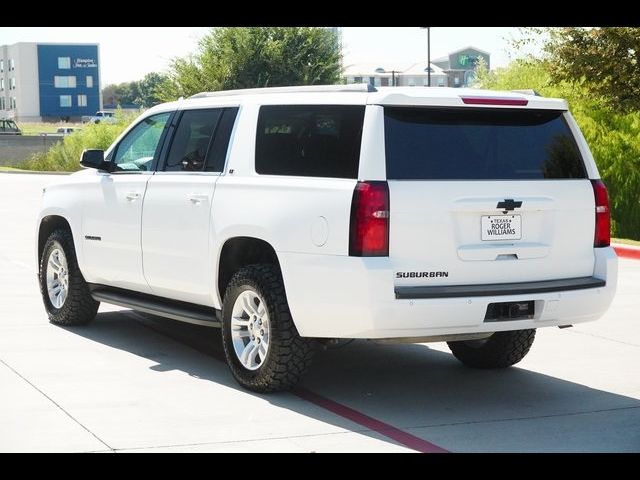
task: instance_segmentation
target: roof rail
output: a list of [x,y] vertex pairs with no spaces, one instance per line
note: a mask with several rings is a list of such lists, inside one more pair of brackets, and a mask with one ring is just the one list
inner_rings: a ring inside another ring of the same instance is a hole
[[542,95],[536,91],[532,89],[518,89],[514,90],[511,90],[511,92],[524,94],[529,95],[531,95],[541,97]]
[[257,88],[229,90],[209,92],[203,92],[190,96],[189,99],[201,98],[246,95],[271,94],[276,93],[309,93],[332,92],[377,92],[376,88],[369,84],[359,83],[361,84],[337,85],[319,85],[301,86],[279,87]]

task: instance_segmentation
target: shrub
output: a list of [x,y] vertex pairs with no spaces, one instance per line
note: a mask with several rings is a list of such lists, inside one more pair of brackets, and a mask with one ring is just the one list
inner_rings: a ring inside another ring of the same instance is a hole
[[138,113],[124,113],[119,109],[116,113],[116,123],[109,123],[101,122],[97,124],[86,124],[82,129],[62,138],[62,140],[51,147],[47,152],[34,154],[31,158],[20,164],[19,168],[30,170],[49,171],[76,171],[80,169],[79,160],[84,149],[93,148],[106,150],[117,137],[131,122],[136,117]]

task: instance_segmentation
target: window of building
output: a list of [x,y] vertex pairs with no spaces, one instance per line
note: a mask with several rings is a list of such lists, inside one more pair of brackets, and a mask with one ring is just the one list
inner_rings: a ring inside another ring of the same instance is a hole
[[357,179],[364,112],[364,106],[300,105],[261,106],[259,114],[257,129],[255,165],[258,174]]
[[445,80],[444,78],[440,78],[438,81],[438,87],[445,87]]
[[93,77],[89,75],[87,76],[86,77],[86,87],[88,88],[92,88],[93,86]]
[[15,90],[16,88],[16,83],[15,78],[10,78],[10,90]]
[[78,106],[81,107],[86,107],[87,105],[87,95],[78,95]]
[[10,108],[15,110],[17,108],[17,104],[16,97],[11,97],[10,100]]
[[14,59],[9,59],[9,69],[10,71],[15,70],[15,63]]
[[163,137],[164,130],[171,113],[167,112],[146,118],[139,123],[131,130],[127,134],[116,147],[113,159],[117,171],[125,171],[129,172],[146,171],[151,170],[154,159],[158,155],[160,142]]
[[457,75],[455,78],[454,76],[454,84],[455,86],[459,86],[460,84],[460,79]]
[[220,119],[223,109],[187,110],[182,115],[170,148],[165,165],[164,171],[203,171],[206,157],[210,146],[212,136]]
[[389,86],[389,78],[387,77],[381,77],[380,82],[381,80],[381,86]]
[[5,85],[4,78],[0,78],[0,91],[4,91]]
[[70,57],[58,57],[58,68],[61,69],[70,69],[71,67]]
[[54,76],[54,84],[55,88],[76,88],[76,76]]
[[0,110],[5,110],[5,99],[2,95],[2,97],[0,97]]
[[59,99],[60,103],[60,107],[71,107],[72,105],[72,96],[70,95],[60,95]]
[[3,72],[4,70],[4,60],[0,59],[0,72]]
[[362,83],[363,77],[359,76],[355,77],[354,78],[354,83]]

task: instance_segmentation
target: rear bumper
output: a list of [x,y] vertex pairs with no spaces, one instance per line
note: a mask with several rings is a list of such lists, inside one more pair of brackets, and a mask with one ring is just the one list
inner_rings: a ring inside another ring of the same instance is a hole
[[440,286],[395,286],[395,295],[397,299],[425,299],[492,296],[515,295],[549,293],[597,288],[606,286],[606,281],[595,277],[581,277],[568,279],[531,282],[505,283],[480,285]]
[[[617,281],[617,256],[612,248],[594,249],[595,263],[593,278],[556,280],[548,282],[527,282],[527,292],[518,291],[522,284],[501,285],[502,291],[496,291],[495,285],[485,285],[487,292],[480,291],[477,287],[461,286],[457,293],[466,289],[467,295],[442,297],[442,293],[423,287],[393,288],[393,272],[387,258],[367,258],[279,253],[288,300],[296,327],[302,336],[334,338],[391,338],[491,332],[573,324],[595,320],[605,313],[614,297]],[[495,322],[484,322],[488,303],[535,300],[535,315],[533,319]]]

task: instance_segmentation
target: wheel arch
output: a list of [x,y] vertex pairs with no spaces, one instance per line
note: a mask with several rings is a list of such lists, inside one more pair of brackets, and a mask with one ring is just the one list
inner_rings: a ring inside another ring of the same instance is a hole
[[260,263],[269,263],[273,264],[281,271],[280,264],[276,251],[273,246],[268,242],[260,238],[248,236],[237,236],[226,239],[222,246],[218,255],[217,284],[217,293],[221,306],[224,299],[224,294],[233,274],[243,267],[248,265]]
[[[39,264],[47,239],[52,232],[58,229],[65,229],[69,231],[73,238],[73,231],[69,221],[63,216],[55,214],[51,214],[43,217],[39,222],[37,240],[37,260]],[[77,257],[77,250],[76,255]]]

